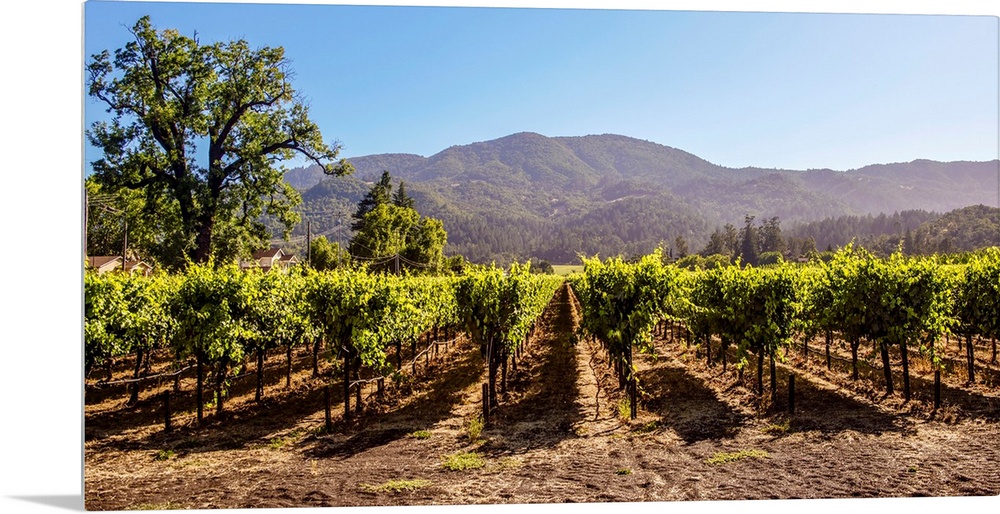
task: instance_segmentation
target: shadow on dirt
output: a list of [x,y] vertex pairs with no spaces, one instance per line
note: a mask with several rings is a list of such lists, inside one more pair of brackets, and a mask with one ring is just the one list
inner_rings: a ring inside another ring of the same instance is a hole
[[[954,376],[964,377],[966,372],[965,367],[955,368],[947,364],[942,372],[941,399],[944,406],[959,410],[965,416],[991,421],[1000,421],[1000,397],[984,394],[954,383]],[[934,392],[933,374],[911,372],[910,376],[912,401],[925,403],[919,410],[932,410]],[[859,379],[875,390],[884,391],[885,385],[884,372],[880,364],[872,364],[863,359],[858,359]],[[828,379],[845,387],[850,387],[851,364],[850,360],[835,355],[832,361],[833,377]],[[894,397],[901,399],[903,392],[903,382],[902,367],[899,362],[892,362],[893,383],[895,388]],[[805,369],[814,372],[818,369],[820,374],[827,373],[822,355],[810,350],[808,364]],[[880,394],[876,399],[874,393],[868,396],[874,400],[885,400],[884,395]],[[796,360],[801,368],[802,357],[798,356]],[[981,374],[976,379],[980,380]]]
[[[320,433],[322,425],[305,428],[301,423],[308,418],[322,419],[325,403],[324,385],[331,384],[331,405],[334,432],[359,432],[343,444],[355,453],[402,437],[413,430],[379,431],[364,432],[366,426],[374,421],[404,423],[409,418],[444,419],[460,399],[460,391],[478,379],[482,366],[478,353],[459,346],[444,359],[457,359],[457,363],[443,364],[439,361],[420,371],[420,377],[434,377],[425,385],[430,389],[428,398],[416,405],[386,415],[378,412],[392,407],[369,402],[358,420],[344,423],[342,383],[328,371],[318,378],[294,383],[291,390],[284,390],[284,360],[267,369],[265,375],[265,395],[262,402],[244,400],[227,404],[227,410],[220,414],[207,407],[201,427],[194,420],[195,392],[191,390],[171,394],[171,408],[174,413],[174,430],[170,433],[163,432],[163,412],[162,393],[147,394],[133,407],[90,416],[86,419],[85,435],[90,451],[99,452],[106,449],[150,451],[172,450],[179,456],[204,452],[280,445],[301,439],[315,448],[325,445],[326,438],[305,437],[310,433]],[[257,378],[252,374],[230,385],[231,398],[252,398]],[[123,441],[115,435],[153,425],[160,430],[147,437]],[[311,368],[311,359],[307,360],[294,369]],[[434,372],[443,367],[448,369],[443,374]],[[205,389],[206,398],[211,398],[211,390]]]
[[[941,383],[941,398],[942,404],[945,408],[958,409],[963,417],[970,417],[992,422],[1000,421],[1000,398],[993,396],[988,396],[953,385]],[[933,406],[934,390],[934,379],[917,376],[910,376],[912,401],[921,401],[929,406]],[[895,395],[902,396],[902,378],[900,377]]]
[[[146,450],[150,451],[171,450],[179,455],[213,451],[245,448],[255,445],[267,444],[270,437],[274,434],[292,431],[303,419],[322,411],[324,404],[323,388],[311,383],[266,399],[262,403],[248,402],[219,414],[207,408],[203,424],[199,427],[190,413],[186,413],[183,420],[176,420],[173,430],[169,433],[158,431],[147,437],[125,441],[109,435],[104,429],[89,423],[86,428],[90,445],[88,451],[98,452],[110,449],[123,450]],[[181,403],[180,408],[194,409],[193,397]],[[151,402],[158,404],[159,394]]]
[[[411,432],[431,426],[452,416],[454,408],[462,401],[463,393],[468,387],[479,381],[485,368],[484,361],[475,348],[467,344],[456,347],[454,351],[458,353],[456,361],[437,373],[432,373],[430,379],[420,385],[420,389],[426,391],[426,396],[400,409],[381,413],[362,413],[360,420],[350,427],[345,427],[342,422],[334,426],[352,433],[346,440],[319,438],[304,450],[306,455],[313,458],[348,458],[376,447],[385,445],[404,437]],[[386,426],[391,428],[380,429],[375,426]]]
[[[795,389],[795,412],[791,419],[791,425],[797,430],[814,430],[830,435],[847,431],[852,431],[867,434],[880,434],[888,432],[906,432],[912,430],[912,423],[904,417],[884,411],[872,405],[815,383],[804,376],[797,374]],[[779,375],[779,407],[787,410],[787,375],[783,370]]]
[[715,391],[707,387],[701,380],[687,372],[682,366],[672,363],[666,363],[638,373],[639,382],[648,395],[647,399],[642,402],[643,408],[660,417],[659,426],[672,429],[685,443],[734,437],[747,417],[719,399]]
[[580,371],[577,365],[577,352],[581,350],[570,342],[574,328],[568,286],[564,285],[557,293],[541,321],[539,338],[531,342],[531,353],[508,385],[513,393],[523,392],[523,396],[506,405],[501,405],[491,427],[485,433],[493,432],[502,436],[483,445],[480,450],[488,454],[497,455],[515,453],[554,446],[566,439],[576,437],[572,427],[586,416],[575,402],[580,393],[577,382]]
[[[145,384],[135,405],[123,406],[128,394],[126,386],[116,386],[88,389],[86,401],[97,403],[102,397],[119,396],[123,407],[85,416],[85,437],[89,440],[94,433],[103,436],[114,435],[152,425],[163,427],[164,417],[163,392],[170,388],[170,401],[173,420],[177,428],[194,421],[190,418],[196,410],[195,371],[191,369],[182,374],[184,388],[179,393],[172,390],[173,379],[164,380],[159,383],[154,379]],[[289,399],[296,401],[310,401],[302,396],[309,394],[301,390],[301,384],[294,384],[292,391],[285,389],[286,371],[286,362],[283,356],[277,355],[269,359],[265,364],[263,401],[259,405],[255,402],[228,403],[224,406],[229,410],[218,417],[214,409],[206,406],[204,410],[205,418],[204,425],[208,426],[216,419],[225,420],[235,416],[246,416],[241,410],[271,410],[283,408]],[[256,386],[255,365],[250,365],[250,371],[237,378],[231,378],[227,394],[229,398],[253,397]],[[293,376],[311,368],[311,356],[302,354],[294,356],[292,370]],[[214,396],[214,377],[207,371],[203,393],[205,402],[211,401]],[[308,411],[313,412],[324,407],[320,397],[320,403],[310,402]],[[317,381],[330,380],[328,366],[322,361],[321,369],[326,368],[326,374]]]

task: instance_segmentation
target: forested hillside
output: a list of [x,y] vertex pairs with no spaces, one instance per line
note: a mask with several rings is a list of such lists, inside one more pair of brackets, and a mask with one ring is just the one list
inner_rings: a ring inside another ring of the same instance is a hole
[[[712,231],[728,223],[739,226],[747,214],[764,220],[777,216],[786,230],[804,223],[825,223],[834,229],[807,224],[800,235],[812,234],[820,249],[855,237],[887,235],[888,229],[871,230],[853,222],[832,222],[840,217],[898,217],[900,225],[890,227],[899,234],[913,230],[940,213],[977,204],[996,205],[999,161],[939,163],[920,159],[909,163],[878,164],[847,171],[819,170],[804,171],[722,167],[678,149],[619,135],[595,135],[579,137],[548,137],[532,133],[520,133],[489,141],[451,147],[429,157],[407,154],[383,154],[349,158],[356,170],[351,177],[327,177],[315,168],[299,168],[286,173],[287,180],[304,194],[303,219],[312,221],[313,233],[325,232],[345,240],[350,235],[338,226],[382,170],[390,171],[394,179],[402,180],[425,214],[442,220],[448,233],[447,254],[461,254],[475,262],[523,260],[534,257],[557,263],[575,262],[578,255],[642,254],[682,236],[693,251],[705,246]],[[909,214],[905,211],[925,211],[924,215]],[[304,225],[293,234],[304,234]]]

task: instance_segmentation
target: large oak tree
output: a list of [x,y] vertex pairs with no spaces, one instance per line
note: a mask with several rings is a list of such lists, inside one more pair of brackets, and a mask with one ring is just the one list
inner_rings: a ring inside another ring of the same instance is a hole
[[328,174],[349,174],[352,166],[344,160],[336,160],[341,146],[324,142],[318,126],[308,118],[308,108],[291,87],[289,64],[282,47],[253,49],[245,40],[206,44],[171,29],[156,31],[148,17],[141,18],[130,31],[134,39],[111,55],[107,50],[92,56],[87,65],[89,95],[106,104],[111,120],[94,122],[87,134],[90,143],[103,151],[103,157],[92,163],[95,178],[107,192],[125,189],[143,192],[148,207],[144,214],[151,219],[177,219],[162,235],[174,253],[155,256],[169,265],[180,266],[188,259],[202,263],[212,258],[230,260],[265,245],[270,236],[261,220],[263,215],[274,216],[289,230],[300,220],[292,208],[302,201],[297,192],[284,181],[281,162],[298,154],[322,166]]

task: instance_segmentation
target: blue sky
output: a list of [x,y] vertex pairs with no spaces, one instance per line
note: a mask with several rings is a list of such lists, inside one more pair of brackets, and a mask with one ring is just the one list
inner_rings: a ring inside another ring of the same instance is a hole
[[[283,44],[296,62],[299,89],[312,98],[313,114],[326,133],[343,141],[349,155],[393,150],[429,154],[446,147],[528,129],[554,136],[614,131],[681,148],[722,164],[849,168],[871,162],[909,160],[917,158],[986,160],[997,157],[997,19],[1000,3],[981,0],[482,0],[442,0],[436,3],[738,10],[990,15],[985,20],[949,19],[914,28],[905,18],[888,17],[885,31],[871,29],[879,22],[841,26],[827,20],[877,19],[851,16],[742,16],[703,17],[701,23],[664,22],[651,33],[662,34],[659,47],[636,43],[651,22],[591,21],[598,26],[583,38],[571,25],[520,24],[512,29],[452,26],[442,19],[433,28],[425,18],[396,17],[359,27],[339,14],[330,19],[268,17],[282,32],[269,31],[263,21],[236,17],[224,28],[208,14],[156,12],[159,26],[196,27],[204,35],[245,36],[260,44]],[[0,439],[19,442],[5,448],[4,462],[11,470],[0,483],[0,510],[7,512],[63,512],[81,496],[82,340],[82,164],[86,158],[80,134],[96,107],[83,99],[84,17],[95,7],[77,0],[7,2],[0,24],[6,74],[0,84],[3,99],[4,185],[0,211],[12,253],[28,256],[28,266],[5,277],[4,288],[14,300],[0,309],[5,341],[33,341],[6,346],[8,362],[37,362],[39,344],[53,350],[45,355],[48,374],[41,375],[28,366],[16,366],[0,375],[0,395],[7,411],[30,414],[0,426]],[[799,502],[740,502],[751,513],[841,512],[842,502],[803,499]],[[125,43],[124,29],[140,12],[119,21],[86,19],[91,43],[115,49]],[[923,503],[963,512],[997,512],[998,497],[922,498]],[[729,503],[675,502],[669,507],[680,514],[728,511]],[[423,72],[444,56],[454,59],[464,54],[468,59],[447,78]],[[910,506],[903,500],[857,499],[850,504],[861,511]],[[547,513],[596,513],[603,505],[554,504],[536,507]],[[418,30],[452,36],[428,50]],[[654,503],[627,507],[639,513],[661,512],[663,506]],[[582,47],[575,58],[561,58],[558,49]],[[519,70],[531,70],[531,87],[523,88]],[[486,507],[458,508],[459,512],[480,514]],[[485,48],[490,32],[505,36]],[[479,87],[470,91],[453,86],[470,81]],[[394,4],[432,3],[425,0],[392,0]],[[468,72],[490,71],[477,82]],[[646,54],[648,65],[629,65]],[[625,23],[624,35],[608,32]],[[505,47],[519,53],[498,56]]]
[[[309,99],[311,114],[327,138],[341,141],[345,156],[402,152],[429,156],[450,146],[486,140],[525,130],[555,137],[615,132],[686,150],[717,164],[732,166],[851,169],[868,164],[926,159],[944,160],[986,160],[998,158],[998,19],[992,16],[889,15],[557,9],[394,7],[375,6],[90,2],[85,4],[85,54],[122,47],[130,38],[126,28],[147,13],[158,28],[175,28],[209,42],[243,37],[255,45],[284,46],[296,72],[294,87]],[[86,124],[103,114],[98,103],[84,100]],[[100,156],[92,149],[86,149],[86,162]]]

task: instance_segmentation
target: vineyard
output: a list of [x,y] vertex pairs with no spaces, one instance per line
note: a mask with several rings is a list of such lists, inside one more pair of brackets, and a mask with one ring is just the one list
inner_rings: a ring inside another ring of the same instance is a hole
[[852,497],[1000,495],[1000,372],[995,351],[1000,290],[1000,251],[986,251],[964,264],[941,264],[932,259],[878,259],[847,247],[826,263],[688,271],[665,264],[657,253],[635,261],[586,259],[583,271],[567,278],[532,274],[528,268],[486,269],[454,277],[400,277],[359,271],[262,273],[195,265],[184,274],[148,278],[110,274],[85,276],[85,496],[89,509],[259,507]]

